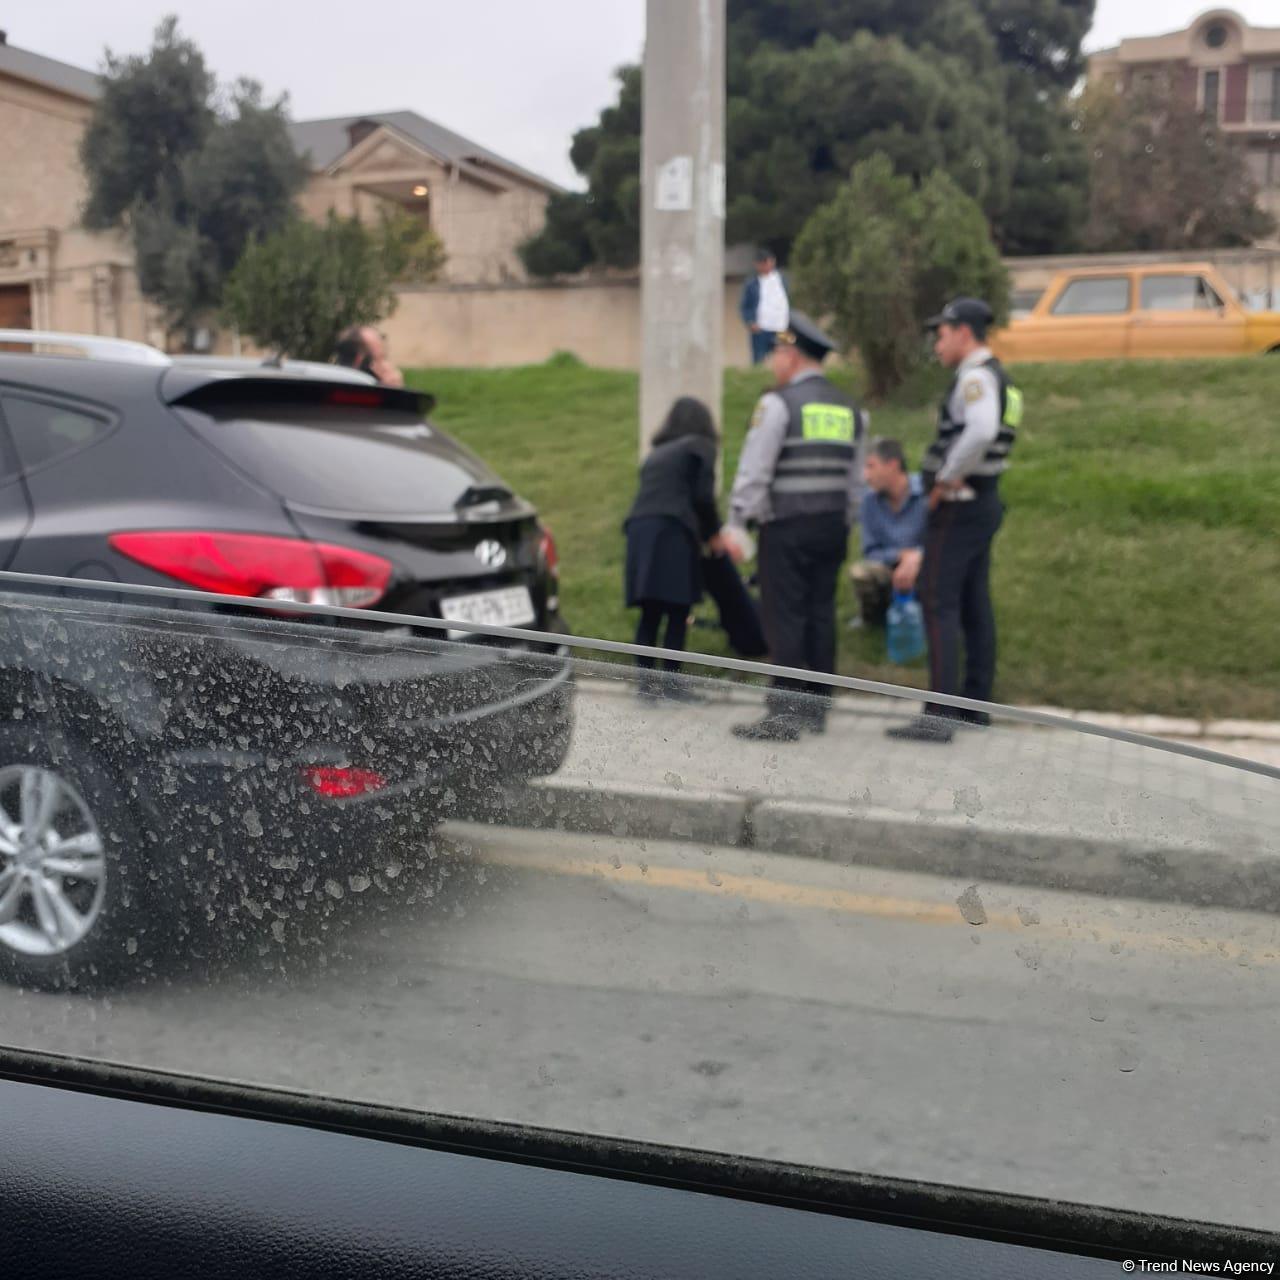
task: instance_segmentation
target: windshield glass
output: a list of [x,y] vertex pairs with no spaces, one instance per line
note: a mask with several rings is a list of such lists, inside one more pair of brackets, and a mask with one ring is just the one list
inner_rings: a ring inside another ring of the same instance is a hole
[[480,0],[458,5],[390,0],[366,15],[324,0],[254,6],[65,0],[19,6],[0,37],[0,1043],[447,1115],[590,1135],[678,1146],[853,1175],[876,1175],[1275,1230],[1280,1199],[1276,1012],[1280,1001],[1280,4],[1267,0]]
[[[1268,1138],[1274,1032],[1264,1010],[1280,995],[1280,940],[1271,860],[1280,837],[1277,773],[1012,715],[952,746],[885,742],[910,707],[895,695],[840,690],[827,733],[784,755],[774,743],[727,743],[729,727],[759,711],[765,690],[714,665],[672,680],[689,704],[641,697],[634,668],[565,652],[540,654],[277,620],[211,618],[144,601],[61,600],[25,593],[4,598],[4,666],[37,664],[47,678],[16,699],[6,741],[29,752],[0,773],[0,821],[11,866],[42,859],[40,889],[6,896],[0,943],[27,978],[0,991],[7,1044],[404,1107],[1257,1226],[1271,1225],[1278,1168]],[[88,920],[107,942],[72,992],[33,990],[43,966]],[[106,716],[94,716],[61,673],[93,671]]]

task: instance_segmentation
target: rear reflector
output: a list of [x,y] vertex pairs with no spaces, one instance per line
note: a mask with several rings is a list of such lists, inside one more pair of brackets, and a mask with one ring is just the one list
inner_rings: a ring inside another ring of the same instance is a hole
[[302,769],[302,777],[305,784],[318,795],[325,798],[347,799],[381,790],[388,785],[387,779],[377,772],[359,768],[331,766],[312,766]]
[[115,533],[108,540],[114,551],[187,585],[221,594],[300,603],[360,608],[373,606],[385,594],[392,570],[391,563],[380,557],[340,546],[272,536],[206,531],[178,530]]

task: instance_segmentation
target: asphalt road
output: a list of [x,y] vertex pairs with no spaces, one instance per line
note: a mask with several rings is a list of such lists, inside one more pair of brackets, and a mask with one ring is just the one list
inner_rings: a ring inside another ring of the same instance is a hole
[[1280,918],[994,886],[697,845],[453,826],[428,864],[314,885],[304,925],[309,942],[280,944],[264,919],[261,936],[197,965],[179,964],[110,995],[56,995],[0,990],[0,1038],[9,1044],[424,1108],[1275,1229],[1280,1193],[1280,1147],[1275,1064],[1280,1058]]

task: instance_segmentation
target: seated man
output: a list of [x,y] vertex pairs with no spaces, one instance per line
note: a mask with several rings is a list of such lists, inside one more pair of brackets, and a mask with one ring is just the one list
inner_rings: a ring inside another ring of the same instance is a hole
[[898,440],[881,438],[873,442],[868,451],[863,473],[867,488],[861,503],[862,558],[849,568],[859,602],[861,625],[883,626],[893,592],[912,592],[921,564],[928,507],[919,476],[908,473],[902,446]]

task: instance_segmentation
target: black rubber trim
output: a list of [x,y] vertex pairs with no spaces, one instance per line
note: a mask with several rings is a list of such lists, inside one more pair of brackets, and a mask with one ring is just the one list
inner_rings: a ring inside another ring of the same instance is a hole
[[348,410],[375,409],[397,411],[425,418],[435,405],[435,397],[414,390],[337,380],[330,382],[318,379],[288,378],[249,374],[228,375],[224,372],[212,372],[203,380],[197,375],[190,380],[196,384],[176,387],[166,401],[172,405],[219,412],[248,407],[326,405]]
[[0,1078],[122,1099],[269,1121],[522,1164],[624,1180],[1070,1254],[1115,1259],[1139,1256],[1157,1260],[1269,1258],[1280,1252],[1280,1234],[1008,1194],[832,1170],[396,1108],[17,1049],[0,1046]]

